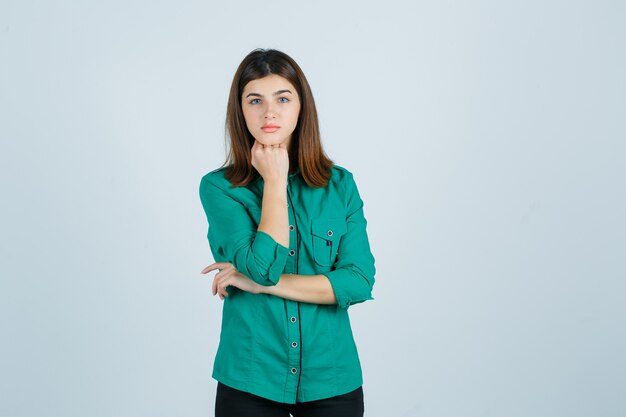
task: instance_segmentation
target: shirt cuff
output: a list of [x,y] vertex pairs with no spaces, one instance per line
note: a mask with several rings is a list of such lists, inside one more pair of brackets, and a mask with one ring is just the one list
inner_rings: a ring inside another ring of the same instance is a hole
[[[374,300],[374,298],[369,294],[360,296],[354,293],[361,291],[355,287],[358,285],[355,281],[355,275],[354,271],[342,268],[321,274],[328,278],[333,289],[337,303],[340,308],[347,309],[351,305],[363,302],[367,300]],[[356,298],[352,297],[356,295]]]
[[257,230],[256,235],[251,248],[260,270],[268,270],[268,280],[272,282],[274,286],[279,280],[282,272],[285,266],[289,250],[288,248],[278,243],[275,239],[265,232]]

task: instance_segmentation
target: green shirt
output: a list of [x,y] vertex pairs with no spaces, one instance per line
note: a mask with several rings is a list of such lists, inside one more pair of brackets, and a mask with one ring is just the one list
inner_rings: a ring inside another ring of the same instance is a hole
[[253,294],[232,286],[226,287],[229,295],[224,298],[219,346],[215,357],[212,377],[228,386],[276,401],[290,404],[326,398],[350,392],[363,384],[362,372],[348,314],[348,306],[374,299],[371,294],[375,279],[375,260],[370,250],[362,202],[352,172],[335,164],[329,184],[323,188],[312,188],[305,183],[299,170],[288,176],[287,195],[290,237],[288,248],[278,243],[268,234],[257,230],[260,219],[264,182],[262,176],[243,187],[230,188],[231,183],[224,177],[225,167],[213,170],[202,177],[199,189],[200,197],[209,225],[207,237],[215,261],[232,263],[237,270],[261,285],[276,285],[281,274],[324,275],[329,279],[338,304],[319,304],[295,301],[268,294]]

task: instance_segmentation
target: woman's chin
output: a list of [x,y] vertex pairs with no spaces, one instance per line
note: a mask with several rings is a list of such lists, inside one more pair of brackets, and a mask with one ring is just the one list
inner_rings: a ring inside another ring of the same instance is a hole
[[266,146],[269,145],[276,145],[286,142],[282,139],[272,138],[257,138],[257,141]]

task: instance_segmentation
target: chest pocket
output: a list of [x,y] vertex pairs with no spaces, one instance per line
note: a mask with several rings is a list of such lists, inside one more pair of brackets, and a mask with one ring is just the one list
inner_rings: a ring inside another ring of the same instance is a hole
[[320,265],[327,266],[332,265],[335,261],[341,236],[345,235],[347,228],[345,218],[341,217],[320,217],[311,219],[312,248],[314,260]]

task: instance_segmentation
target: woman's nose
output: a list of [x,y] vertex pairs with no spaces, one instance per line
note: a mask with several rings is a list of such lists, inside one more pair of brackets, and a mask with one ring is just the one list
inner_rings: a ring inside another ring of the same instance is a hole
[[271,105],[268,105],[265,112],[265,117],[268,118],[274,117],[275,115],[273,108]]

